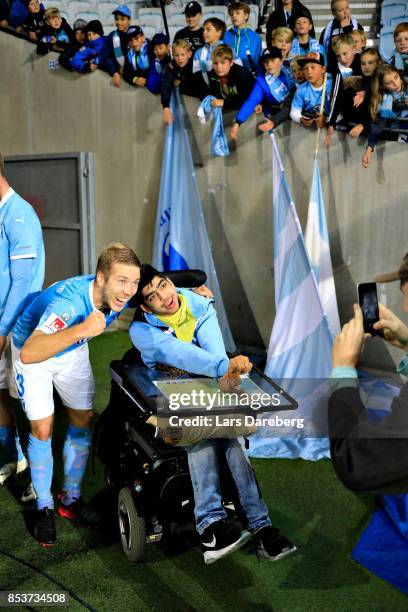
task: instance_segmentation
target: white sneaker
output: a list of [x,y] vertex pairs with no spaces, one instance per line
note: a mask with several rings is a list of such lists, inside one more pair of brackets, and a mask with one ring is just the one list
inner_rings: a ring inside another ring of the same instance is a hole
[[28,462],[25,456],[20,461],[16,462],[7,463],[0,468],[0,484],[4,484],[9,477],[16,475],[25,471],[28,467]]
[[30,483],[24,490],[22,494],[21,499],[22,502],[26,502],[35,501],[37,498],[36,494],[33,487],[32,483]]

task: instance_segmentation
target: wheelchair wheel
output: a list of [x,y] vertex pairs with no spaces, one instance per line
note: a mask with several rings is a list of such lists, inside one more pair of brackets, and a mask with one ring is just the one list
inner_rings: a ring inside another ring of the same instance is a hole
[[131,491],[127,486],[120,490],[118,497],[118,514],[121,542],[124,553],[129,561],[134,562],[144,561],[146,544],[146,528],[145,519],[139,516],[135,507]]

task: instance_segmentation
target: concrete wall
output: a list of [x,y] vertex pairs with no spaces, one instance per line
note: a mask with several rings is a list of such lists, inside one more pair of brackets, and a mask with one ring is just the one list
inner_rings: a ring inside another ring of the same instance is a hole
[[[96,203],[96,250],[115,238],[133,245],[144,260],[149,259],[152,245],[164,132],[159,99],[144,91],[132,89],[125,84],[119,91],[113,87],[108,76],[100,72],[82,77],[48,69],[48,58],[38,58],[32,45],[0,32],[1,75],[0,80],[0,148],[5,155],[90,151],[94,152]],[[209,153],[211,126],[200,126],[195,116],[197,101],[186,98],[188,119],[192,127],[192,142],[198,182],[226,305],[237,340],[247,345],[258,346],[267,344],[274,315],[271,160],[271,144],[268,137],[257,132],[255,116],[241,128],[237,147],[233,144],[230,157],[223,159],[211,158]],[[339,133],[334,135],[330,150],[321,147],[320,160],[341,318],[345,320],[349,317],[357,283],[372,279],[375,274],[395,267],[406,250],[407,145],[395,143],[381,144],[370,168],[364,171],[360,162],[364,146]],[[294,200],[303,226],[306,220],[308,196],[311,181],[315,133],[288,123],[277,130],[277,138]],[[382,287],[390,306],[402,315],[398,286]],[[226,117],[226,125],[232,121],[232,117]]]

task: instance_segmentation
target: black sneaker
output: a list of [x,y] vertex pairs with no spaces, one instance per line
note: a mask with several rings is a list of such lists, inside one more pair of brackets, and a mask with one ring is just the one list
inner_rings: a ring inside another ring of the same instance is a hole
[[62,494],[59,492],[58,499],[59,502],[57,511],[60,516],[72,520],[76,520],[87,527],[95,528],[100,526],[100,517],[88,506],[83,502],[81,498],[75,499],[75,501],[68,505],[65,505],[62,501]]
[[285,537],[280,534],[279,529],[270,526],[266,526],[254,534],[255,544],[258,556],[261,557],[266,558],[271,561],[276,561],[296,552],[297,548]]
[[221,520],[213,523],[208,527],[200,537],[204,558],[205,564],[211,564],[224,557],[230,554],[244,545],[252,535],[249,532],[237,527],[228,520]]
[[56,541],[55,515],[54,510],[47,507],[43,509],[37,510],[36,519],[34,527],[34,535],[41,546],[50,547],[54,545]]

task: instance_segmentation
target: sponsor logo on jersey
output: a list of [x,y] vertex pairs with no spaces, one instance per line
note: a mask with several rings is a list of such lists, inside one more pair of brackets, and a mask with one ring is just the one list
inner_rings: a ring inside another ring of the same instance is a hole
[[40,329],[48,333],[54,333],[62,330],[67,327],[67,324],[61,317],[54,313],[52,313],[47,319]]

